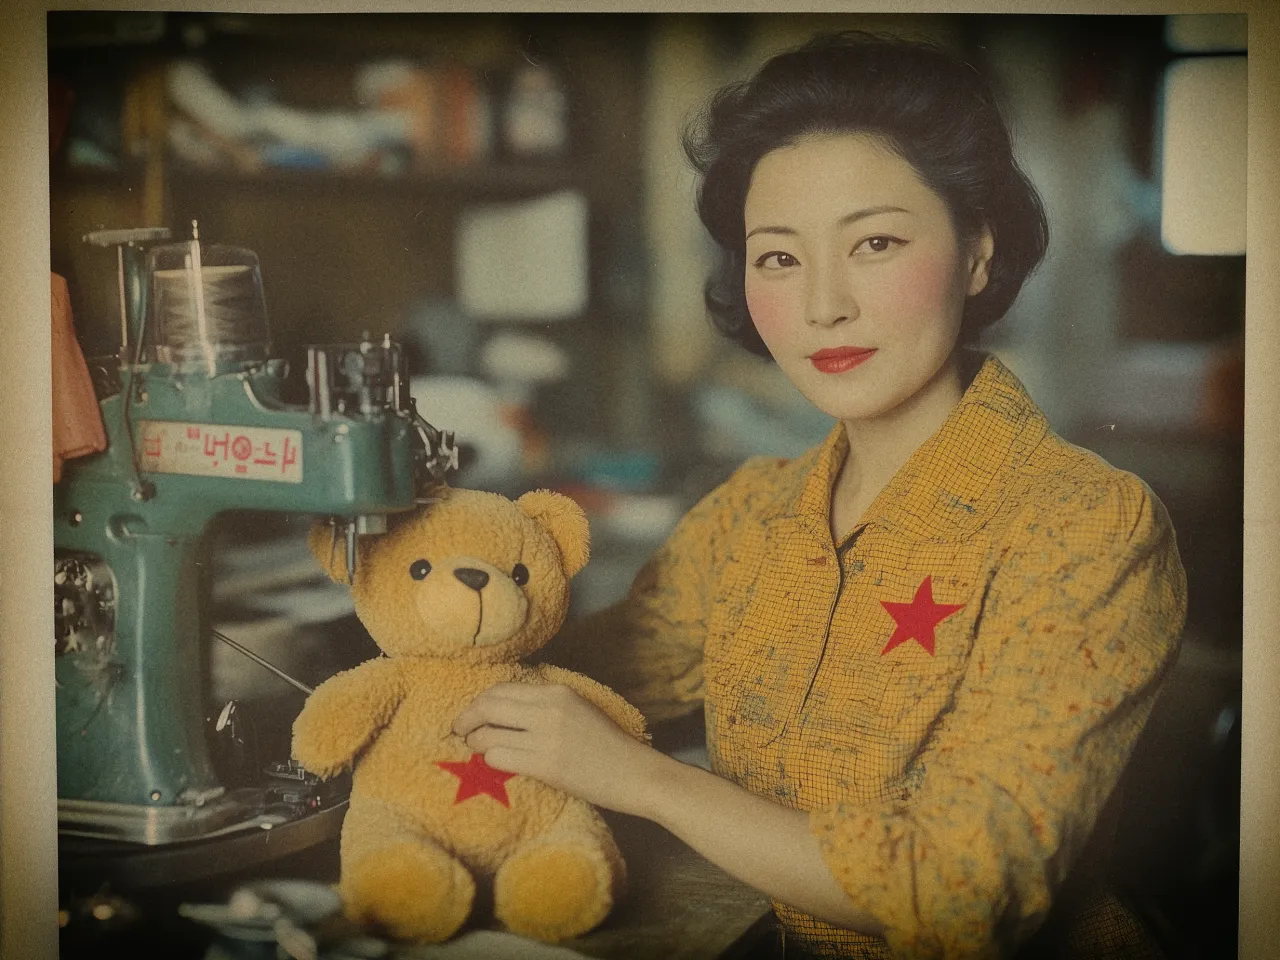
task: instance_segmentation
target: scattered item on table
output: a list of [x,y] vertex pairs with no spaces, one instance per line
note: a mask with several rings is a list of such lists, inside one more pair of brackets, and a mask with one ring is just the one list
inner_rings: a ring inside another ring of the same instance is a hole
[[212,928],[230,940],[270,943],[277,943],[280,956],[298,960],[374,960],[389,953],[388,943],[360,931],[342,917],[340,897],[331,886],[319,882],[296,879],[274,879],[255,882],[236,889],[225,904],[184,903],[177,908],[179,915]]
[[474,930],[461,935],[447,943],[420,945],[397,950],[397,960],[585,960],[585,955],[564,946],[542,943],[502,931],[492,930]]

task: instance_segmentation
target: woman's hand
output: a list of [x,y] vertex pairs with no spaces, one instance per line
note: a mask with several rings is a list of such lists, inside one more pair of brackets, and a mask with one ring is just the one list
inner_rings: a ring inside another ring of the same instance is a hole
[[457,716],[452,729],[496,769],[530,776],[602,807],[654,820],[729,873],[775,897],[839,925],[878,935],[883,931],[879,921],[855,908],[825,865],[804,812],[777,805],[697,767],[683,764],[636,740],[570,687],[556,684],[499,683],[480,694]]
[[649,816],[649,801],[660,765],[668,758],[633,738],[596,707],[569,687],[555,684],[500,683],[482,692],[458,715],[453,724],[453,732],[464,739],[472,749],[485,755],[486,762],[496,769],[532,777],[596,805],[637,816]]

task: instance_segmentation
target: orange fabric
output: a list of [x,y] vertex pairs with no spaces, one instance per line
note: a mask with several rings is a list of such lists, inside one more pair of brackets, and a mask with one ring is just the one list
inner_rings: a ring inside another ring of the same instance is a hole
[[55,483],[60,480],[63,461],[103,450],[106,446],[106,438],[89,371],[76,338],[67,282],[61,275],[51,274],[51,347],[53,479]]
[[829,868],[854,901],[886,923],[886,942],[839,930],[779,903],[776,908],[791,937],[826,955],[853,957],[982,957],[1007,955],[1036,929],[1085,844],[1149,713],[1162,676],[1175,657],[1185,614],[1185,580],[1166,511],[1142,481],[1059,439],[1008,368],[989,357],[944,426],[909,459],[847,538],[834,545],[828,523],[832,484],[849,450],[839,425],[821,446],[794,461],[753,459],[693,509],[638,578],[627,600],[575,629],[596,638],[595,673],[655,719],[673,717],[704,699],[710,757],[717,773],[780,803],[807,811]]

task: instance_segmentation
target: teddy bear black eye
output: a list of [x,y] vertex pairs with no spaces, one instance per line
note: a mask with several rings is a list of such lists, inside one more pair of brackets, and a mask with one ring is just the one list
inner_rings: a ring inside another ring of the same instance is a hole
[[513,569],[512,574],[512,579],[517,586],[522,586],[528,583],[529,579],[529,570],[523,563],[517,563]]
[[420,559],[411,564],[409,571],[412,578],[416,580],[424,580],[431,571],[431,564],[425,559]]

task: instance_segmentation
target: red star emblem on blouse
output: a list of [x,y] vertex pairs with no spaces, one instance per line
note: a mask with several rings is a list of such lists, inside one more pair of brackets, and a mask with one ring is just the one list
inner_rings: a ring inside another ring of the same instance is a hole
[[477,795],[486,794],[492,797],[505,806],[510,806],[504,783],[516,774],[497,770],[489,766],[482,753],[473,753],[467,762],[438,761],[436,765],[459,777],[460,781],[455,800],[456,804]]
[[927,576],[920,585],[910,603],[879,601],[896,622],[896,628],[882,652],[882,656],[908,640],[915,639],[932,657],[935,653],[935,627],[958,610],[963,609],[963,604],[940,604],[933,602],[931,578]]

